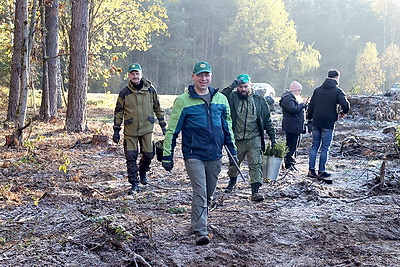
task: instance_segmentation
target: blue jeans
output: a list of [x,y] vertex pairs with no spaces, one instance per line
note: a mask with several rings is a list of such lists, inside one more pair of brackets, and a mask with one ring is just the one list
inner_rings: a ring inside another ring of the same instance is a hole
[[313,138],[312,145],[309,155],[309,170],[315,170],[316,161],[318,150],[320,150],[319,164],[319,168],[318,172],[320,173],[325,171],[325,167],[328,160],[328,155],[333,135],[333,129],[325,129],[313,126],[312,131]]

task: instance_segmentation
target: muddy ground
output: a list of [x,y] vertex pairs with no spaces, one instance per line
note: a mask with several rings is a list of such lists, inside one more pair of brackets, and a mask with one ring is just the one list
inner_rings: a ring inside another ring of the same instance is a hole
[[[91,142],[93,135],[112,135],[112,110],[93,108],[89,109],[89,132],[77,134],[66,133],[63,129],[64,113],[49,125],[36,121],[26,130],[27,142],[19,148],[0,148],[0,266],[224,266],[400,266],[400,222],[399,155],[395,147],[393,131],[381,132],[384,127],[396,125],[398,121],[388,118],[376,121],[367,116],[361,108],[355,109],[344,119],[338,122],[327,170],[334,173],[334,184],[326,185],[306,177],[308,153],[311,141],[311,135],[304,135],[297,156],[298,174],[281,170],[277,181],[265,183],[261,189],[266,201],[256,204],[249,200],[250,186],[241,180],[232,194],[223,193],[228,181],[226,172],[228,163],[226,156],[215,197],[216,204],[209,214],[210,245],[194,246],[194,237],[190,232],[190,212],[191,188],[183,166],[180,150],[176,150],[175,168],[167,173],[155,159],[149,174],[149,184],[141,187],[142,191],[132,196],[126,195],[128,187],[122,145],[116,146],[110,140],[106,146],[95,145]],[[0,131],[1,141],[13,131],[3,126]],[[275,124],[279,126],[281,116],[278,112],[274,117]],[[158,125],[154,139],[162,139]],[[247,175],[246,163],[241,167]],[[278,129],[278,135],[283,139],[283,133]]]

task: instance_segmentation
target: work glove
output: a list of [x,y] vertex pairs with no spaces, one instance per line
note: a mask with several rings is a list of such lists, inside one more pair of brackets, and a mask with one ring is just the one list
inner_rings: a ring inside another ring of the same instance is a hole
[[114,133],[112,138],[113,142],[118,144],[120,140],[120,133],[119,133],[121,128],[115,127],[114,128]]
[[238,165],[239,161],[237,157],[238,156],[232,156],[234,157],[229,157],[229,166],[234,166]]
[[171,171],[173,168],[173,161],[171,160],[172,161],[167,160],[163,160],[162,163],[162,167],[167,171]]
[[235,88],[243,82],[239,79],[235,79],[237,80],[234,80],[230,86],[230,88],[234,89]]

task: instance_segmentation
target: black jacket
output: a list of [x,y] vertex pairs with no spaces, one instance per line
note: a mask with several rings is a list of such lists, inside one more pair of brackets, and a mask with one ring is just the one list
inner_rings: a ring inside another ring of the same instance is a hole
[[338,87],[338,81],[331,78],[327,78],[322,85],[314,90],[312,97],[308,106],[307,115],[307,119],[312,121],[312,125],[320,128],[327,129],[334,129],[334,125],[338,118],[338,104],[341,108],[343,113],[346,114],[349,112],[350,106],[345,94],[342,89]]
[[290,133],[294,133],[299,134],[303,132],[304,122],[304,117],[305,115],[304,110],[307,106],[303,103],[298,103],[294,95],[290,91],[286,90],[283,94],[279,102],[279,104],[282,109],[283,117],[282,124],[282,128],[284,132]]

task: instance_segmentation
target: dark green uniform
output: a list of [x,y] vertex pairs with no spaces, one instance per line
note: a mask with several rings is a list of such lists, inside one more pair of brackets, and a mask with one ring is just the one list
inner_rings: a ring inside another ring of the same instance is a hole
[[[150,163],[154,155],[154,149],[152,135],[155,123],[157,119],[162,129],[166,126],[164,119],[164,113],[161,107],[157,93],[150,81],[142,78],[140,84],[135,86],[130,80],[127,86],[120,91],[116,105],[114,115],[114,128],[119,130],[124,123],[123,131],[124,135],[124,150],[127,163],[127,171],[130,184],[138,183],[137,171],[142,174],[149,170]],[[140,152],[142,156],[138,167],[136,163],[139,151],[138,142],[140,145]]]
[[[275,143],[275,130],[271,121],[269,108],[264,98],[252,93],[248,97],[242,98],[240,97],[238,92],[230,87],[227,87],[221,92],[227,96],[231,110],[232,124],[237,150],[239,164],[243,161],[246,155],[248,163],[250,176],[249,181],[252,187],[252,192],[255,197],[258,193],[258,189],[261,185],[262,181],[262,153],[265,149],[264,132],[265,130],[272,142]],[[230,182],[227,188],[226,192],[230,192],[235,184],[236,184],[238,172],[235,166],[230,166],[229,169],[228,174],[230,178]]]

